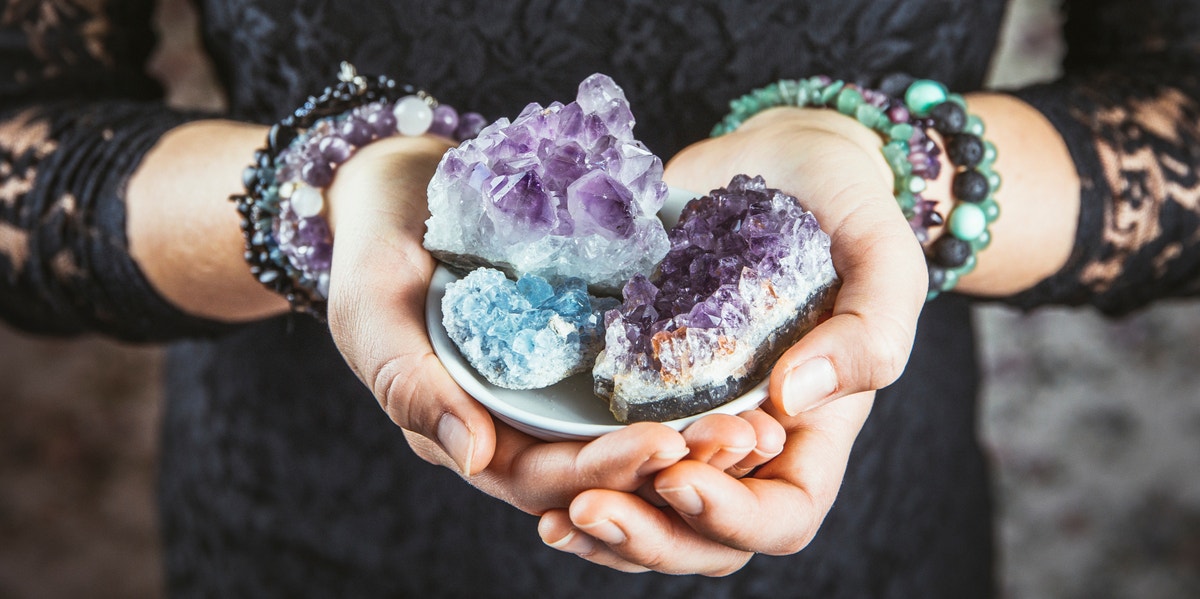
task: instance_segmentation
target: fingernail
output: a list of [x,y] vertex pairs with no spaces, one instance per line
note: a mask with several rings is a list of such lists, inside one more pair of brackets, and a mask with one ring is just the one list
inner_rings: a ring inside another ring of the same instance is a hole
[[692,516],[696,516],[702,513],[704,509],[704,504],[702,499],[692,485],[684,485],[684,486],[665,489],[658,489],[658,493],[675,509],[681,513]]
[[594,553],[595,549],[595,543],[591,538],[573,529],[567,535],[552,543],[547,543],[548,546],[558,550],[578,555],[585,555]]
[[644,477],[657,472],[668,466],[672,465],[688,455],[691,451],[686,447],[679,450],[658,452],[650,456],[638,469],[636,473],[637,477]]
[[623,530],[610,520],[606,519],[587,525],[578,525],[586,533],[607,544],[612,545],[618,545],[624,543],[627,538]]
[[471,462],[475,439],[473,435],[462,420],[453,414],[447,413],[440,418],[437,429],[438,442],[454,461],[464,476],[471,474]]
[[785,411],[791,416],[816,407],[825,403],[826,399],[837,390],[838,383],[836,373],[830,361],[822,356],[809,360],[792,369],[785,378],[782,391]]

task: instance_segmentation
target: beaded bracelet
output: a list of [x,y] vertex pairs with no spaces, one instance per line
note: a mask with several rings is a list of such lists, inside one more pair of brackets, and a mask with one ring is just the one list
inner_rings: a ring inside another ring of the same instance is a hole
[[[766,109],[781,106],[829,108],[854,118],[880,135],[883,141],[882,152],[895,178],[893,194],[921,244],[929,242],[928,228],[948,223],[950,235],[944,234],[925,251],[930,277],[929,299],[953,287],[960,276],[975,268],[974,252],[985,248],[991,240],[986,226],[998,217],[999,209],[992,195],[999,186],[999,176],[990,168],[996,157],[995,146],[981,140],[984,125],[978,117],[966,115],[963,96],[948,93],[940,83],[926,80],[912,81],[901,100],[880,92],[824,76],[798,80],[783,80],[756,90],[730,102],[731,112],[712,131],[713,138],[731,132],[752,116]],[[929,181],[940,175],[939,149],[926,132],[932,128],[946,139],[948,156],[957,170],[952,188],[956,202],[948,221],[933,209],[937,202],[922,197]]]
[[410,85],[402,85],[385,76],[367,77],[358,74],[352,65],[343,61],[338,83],[307,101],[269,130],[265,147],[255,152],[254,163],[243,171],[244,194],[233,195],[230,199],[237,204],[245,245],[245,258],[252,274],[265,287],[285,297],[293,310],[323,318],[326,309],[333,238],[325,217],[324,189],[332,182],[336,170],[366,144],[395,135],[417,136],[430,133],[461,140],[475,136],[487,123],[477,112],[458,115],[457,111]]
[[996,146],[982,138],[985,128],[981,119],[967,113],[965,99],[955,94],[950,94],[942,84],[929,80],[916,80],[905,91],[905,102],[916,115],[929,117],[933,128],[944,140],[947,157],[956,169],[951,188],[954,205],[948,216],[946,230],[926,251],[929,280],[928,300],[954,287],[962,276],[972,271],[976,264],[976,253],[990,245],[991,237],[988,226],[999,217],[1000,209],[994,195],[1000,189],[1001,177],[993,168],[997,155]]
[[924,244],[928,239],[928,227],[943,225],[943,217],[933,209],[936,203],[921,196],[929,180],[936,179],[940,173],[939,149],[926,133],[927,123],[915,119],[905,103],[880,92],[823,76],[799,80],[783,80],[756,90],[730,102],[731,112],[713,129],[711,136],[716,137],[733,131],[749,118],[766,109],[780,106],[830,108],[857,120],[880,135],[884,143],[882,151],[894,176],[895,183],[893,192],[915,235]]

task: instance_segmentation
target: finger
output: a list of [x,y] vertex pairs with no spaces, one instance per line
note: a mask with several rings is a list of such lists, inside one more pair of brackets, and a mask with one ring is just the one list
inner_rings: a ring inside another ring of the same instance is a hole
[[723,414],[717,414],[704,417],[689,425],[682,433],[690,451],[688,459],[712,465],[715,468],[722,470],[733,466],[752,453],[757,444],[754,425],[738,416]]
[[762,466],[752,478],[735,479],[706,465],[686,460],[665,470],[655,479],[656,489],[689,526],[704,537],[741,550],[778,555],[796,553],[810,542],[836,498],[854,440],[870,409],[874,394],[866,393],[850,397],[808,412],[791,422],[786,447],[780,455]]
[[495,455],[489,467],[468,480],[482,490],[530,513],[540,514],[550,509],[566,507],[579,494],[587,489],[600,488],[634,492],[664,468],[674,464],[688,454],[688,449],[680,433],[660,424],[644,422],[624,427],[587,443],[579,442],[544,443],[505,425],[497,425],[497,442]]
[[591,562],[625,572],[633,573],[649,571],[646,567],[635,564],[621,558],[606,546],[575,527],[570,520],[567,509],[550,510],[539,519],[538,533],[544,543],[557,550],[574,554]]
[[774,458],[782,452],[786,438],[786,432],[781,423],[762,410],[758,409],[739,414],[740,418],[750,424],[755,432],[756,445],[753,450],[737,463],[725,469],[728,474],[735,477],[745,476],[758,467]]
[[895,206],[884,206],[882,200],[862,203],[863,209],[850,215],[831,233],[833,262],[842,282],[835,301],[832,316],[803,337],[780,357],[771,375],[769,391],[772,403],[785,414],[794,415],[850,394],[882,388],[894,382],[902,372],[911,350],[918,317],[925,301],[927,274],[919,247],[906,225],[897,226]]
[[[601,542],[612,552],[612,556],[596,552],[585,558],[598,563],[614,558],[659,572],[671,574],[701,574],[711,576],[723,576],[738,570],[748,562],[753,553],[738,550],[702,537],[689,527],[674,511],[655,508],[634,495],[608,490],[591,490],[580,495],[571,505],[568,512],[572,523],[576,529]],[[712,469],[709,465],[690,462],[697,467]]]

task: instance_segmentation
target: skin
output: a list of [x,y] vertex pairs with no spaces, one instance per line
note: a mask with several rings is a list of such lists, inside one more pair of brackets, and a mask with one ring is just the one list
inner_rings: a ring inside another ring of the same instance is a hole
[[[811,541],[836,496],[854,440],[870,412],[875,391],[895,381],[907,361],[927,286],[923,254],[891,196],[892,179],[874,133],[833,111],[786,108],[763,112],[734,133],[688,147],[669,162],[665,177],[672,186],[701,191],[723,186],[736,173],[761,174],[771,184],[801,198],[831,236],[834,264],[843,282],[832,316],[783,355],[772,373],[768,405],[740,416],[705,418],[680,434],[658,424],[637,424],[588,443],[544,443],[497,422],[452,381],[433,354],[423,324],[423,298],[435,263],[420,245],[426,216],[424,189],[448,141],[432,137],[391,139],[369,145],[341,167],[327,195],[336,242],[331,275],[330,327],[342,355],[423,459],[457,470],[471,485],[540,517],[539,534],[548,545],[619,570],[722,575],[739,570],[755,553],[791,554]],[[237,218],[225,197],[240,190],[240,171],[265,136],[265,128],[205,120],[170,131],[148,155],[129,184],[127,217],[131,252],[160,294],[188,312],[221,320],[244,321],[283,313],[286,305],[251,279],[242,260]],[[1000,198],[1005,213],[993,228],[993,245],[979,256],[979,268],[959,284],[962,292],[997,296],[1025,289],[1061,267],[1071,251],[1080,187],[1067,151],[1056,131],[1035,110],[1006,95],[969,96],[972,111],[982,116],[1001,155],[995,167],[1007,177]],[[949,176],[933,183],[929,198],[949,198]],[[189,227],[178,227],[178,214],[189,214]]]

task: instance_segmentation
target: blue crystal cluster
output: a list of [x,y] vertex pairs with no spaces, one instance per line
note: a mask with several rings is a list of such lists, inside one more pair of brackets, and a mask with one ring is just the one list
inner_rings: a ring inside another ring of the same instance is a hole
[[531,389],[549,386],[573,374],[590,369],[603,344],[602,313],[616,306],[618,302],[610,298],[593,298],[588,295],[586,283],[580,278],[568,278],[555,287],[537,275],[525,275],[515,282],[509,279],[499,270],[483,268],[473,271],[461,280],[448,285],[443,300],[443,323],[448,334],[471,365],[492,384],[511,389]]

